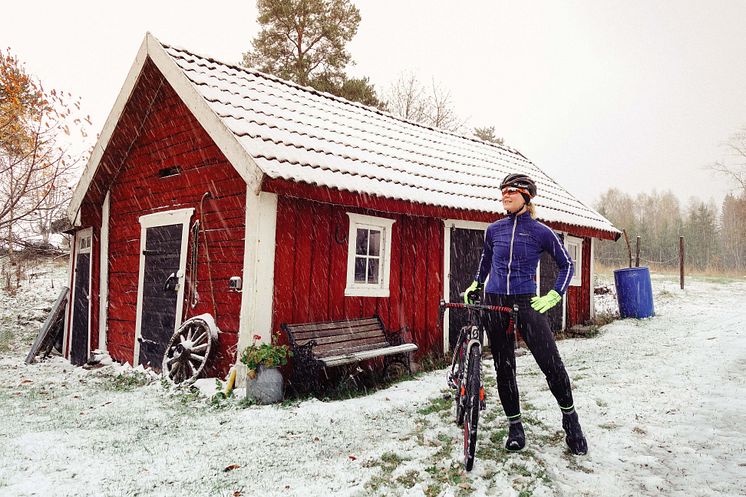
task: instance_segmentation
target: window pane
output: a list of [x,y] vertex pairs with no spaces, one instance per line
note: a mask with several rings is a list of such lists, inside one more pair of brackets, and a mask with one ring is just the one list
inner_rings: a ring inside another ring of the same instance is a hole
[[374,230],[370,230],[370,246],[369,255],[374,256],[379,256],[380,254],[381,231]]
[[368,260],[368,277],[367,282],[370,284],[379,284],[379,259],[372,258]]
[[364,283],[366,282],[366,258],[362,257],[355,257],[355,269],[354,280],[355,282]]
[[368,251],[368,229],[357,228],[356,245],[356,255],[367,255]]

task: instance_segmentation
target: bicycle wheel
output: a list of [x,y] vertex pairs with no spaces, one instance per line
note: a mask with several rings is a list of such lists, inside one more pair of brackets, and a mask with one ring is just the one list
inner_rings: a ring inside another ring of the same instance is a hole
[[466,470],[471,471],[474,461],[477,439],[477,431],[480,408],[481,370],[480,368],[481,356],[481,351],[479,346],[475,345],[469,351],[468,369],[465,380],[466,386],[466,394],[464,426],[464,462]]
[[458,366],[455,399],[455,417],[457,426],[462,426],[464,422],[465,404],[465,380],[466,376],[464,369],[466,350],[466,344],[465,340],[460,340],[458,347]]

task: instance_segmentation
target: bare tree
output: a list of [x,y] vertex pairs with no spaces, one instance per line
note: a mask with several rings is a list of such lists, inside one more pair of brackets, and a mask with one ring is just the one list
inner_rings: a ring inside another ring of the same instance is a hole
[[742,194],[746,196],[746,125],[731,136],[725,146],[727,153],[727,157],[722,161],[716,162],[710,166],[713,170],[724,175],[734,181],[741,189]]
[[396,82],[391,85],[385,97],[387,110],[392,113],[408,120],[432,127],[454,132],[460,130],[464,122],[458,117],[453,107],[450,91],[445,89],[433,79],[429,88],[425,87],[413,73],[402,73]]
[[[8,51],[0,54],[0,230],[12,260],[14,247],[29,235],[35,225],[39,228],[43,239],[47,241],[52,222],[59,216],[69,201],[71,193],[70,185],[78,163],[82,161],[82,154],[71,153],[70,148],[82,138],[87,138],[83,124],[90,120],[77,117],[80,106],[79,102],[73,101],[70,94],[54,91],[45,91],[41,84],[29,75],[18,59]],[[82,136],[73,138],[70,132],[75,129],[79,130]]]

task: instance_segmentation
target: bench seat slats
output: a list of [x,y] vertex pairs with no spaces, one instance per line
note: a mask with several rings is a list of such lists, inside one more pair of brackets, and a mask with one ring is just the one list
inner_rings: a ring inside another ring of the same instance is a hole
[[385,355],[396,354],[410,352],[417,350],[417,345],[409,342],[408,344],[365,351],[353,354],[345,354],[323,358],[322,361],[327,367],[337,366]]
[[329,344],[325,346],[318,347],[314,347],[314,352],[317,357],[322,358],[329,356],[336,355],[345,352],[353,353],[365,350],[369,350],[388,347],[390,346],[387,342],[379,340],[372,341],[374,340],[365,343],[357,342],[350,344]]
[[296,343],[301,346],[311,340],[315,340],[319,347],[326,344],[342,342],[352,342],[361,341],[374,338],[379,340],[385,342],[386,338],[380,330],[375,330],[358,333],[360,334],[354,334],[348,333],[320,338],[310,338],[306,339],[296,338]]
[[306,331],[298,333],[294,333],[295,338],[298,342],[327,337],[344,335],[355,336],[359,334],[370,332],[376,332],[380,335],[384,335],[380,325],[378,323],[354,328],[347,328],[329,329],[317,331]]
[[364,318],[366,319],[332,321],[316,323],[310,323],[286,325],[289,330],[293,333],[296,334],[308,331],[315,331],[330,330],[344,328],[355,328],[364,326],[368,326],[372,324],[380,327],[380,321],[376,318]]

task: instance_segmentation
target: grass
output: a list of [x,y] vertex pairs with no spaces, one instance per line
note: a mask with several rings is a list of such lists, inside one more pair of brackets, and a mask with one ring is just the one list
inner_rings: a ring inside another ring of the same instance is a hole
[[11,343],[13,336],[12,331],[6,328],[2,328],[4,329],[0,329],[0,352],[9,352],[11,349]]
[[155,380],[144,374],[136,372],[125,374],[119,374],[108,381],[104,381],[103,384],[105,389],[113,391],[125,392],[129,392],[153,382]]
[[[393,452],[385,452],[376,460],[369,460],[363,464],[364,467],[373,468],[377,467],[381,469],[380,473],[372,477],[365,485],[366,489],[376,492],[385,487],[390,487],[391,484],[398,481],[391,478],[393,472],[398,468],[401,463],[407,459]],[[413,482],[411,486],[415,486]]]
[[450,411],[453,404],[452,398],[449,396],[447,399],[444,395],[436,398],[430,399],[430,403],[426,406],[417,410],[418,414],[424,415],[428,415],[434,413],[439,413],[445,411]]

